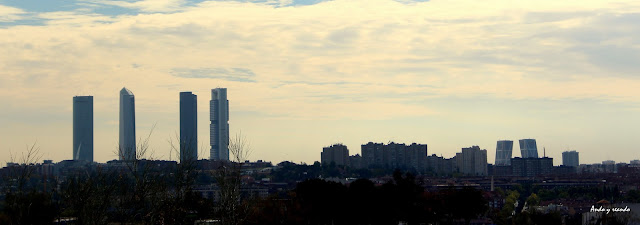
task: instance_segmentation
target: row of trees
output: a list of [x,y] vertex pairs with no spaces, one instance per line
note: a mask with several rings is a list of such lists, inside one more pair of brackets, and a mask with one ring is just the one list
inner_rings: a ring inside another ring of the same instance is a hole
[[[197,220],[214,218],[222,224],[242,224],[249,208],[241,198],[240,188],[241,184],[241,165],[250,153],[250,148],[243,136],[237,135],[228,142],[232,162],[220,162],[218,168],[212,171],[199,170],[196,161],[184,161],[169,168],[154,168],[152,162],[143,159],[148,157],[148,141],[143,141],[136,151],[135,159],[125,159],[116,166],[108,169],[97,167],[88,167],[84,170],[58,177],[39,177],[34,173],[36,168],[33,164],[40,159],[39,149],[33,145],[16,161],[21,162],[4,170],[0,203],[0,224],[50,224],[57,220],[72,219],[72,224],[105,224],[109,223],[132,224],[192,224]],[[212,200],[203,198],[200,193],[194,190],[196,178],[200,176],[212,177],[217,187],[218,203],[214,205]],[[179,154],[179,148],[172,145],[172,150]]]
[[[380,167],[374,167],[363,169],[357,169],[346,166],[339,166],[332,162],[329,164],[322,164],[316,161],[315,163],[310,165],[304,164],[297,164],[285,161],[278,164],[280,168],[272,173],[273,180],[277,182],[302,181],[307,179],[337,177],[354,177],[368,179],[376,177],[380,177],[392,174],[397,169]],[[402,171],[410,172],[417,175],[416,170],[412,169]]]
[[286,199],[274,197],[260,201],[258,209],[252,215],[248,221],[249,224],[373,224],[397,224],[402,221],[409,224],[440,223],[449,224],[455,221],[468,222],[472,219],[480,217],[487,212],[487,202],[483,197],[481,191],[470,188],[458,190],[452,188],[434,192],[427,192],[411,173],[402,174],[399,170],[393,174],[394,180],[383,184],[376,184],[367,179],[358,179],[347,186],[339,183],[317,179],[311,179],[299,183]]

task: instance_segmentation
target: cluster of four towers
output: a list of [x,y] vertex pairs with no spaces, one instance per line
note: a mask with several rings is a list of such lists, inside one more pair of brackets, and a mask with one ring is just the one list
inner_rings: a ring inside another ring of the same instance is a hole
[[[229,140],[229,105],[226,88],[211,89],[210,112],[210,160],[229,160],[228,144]],[[93,96],[74,96],[73,101],[73,160],[81,160],[93,162],[94,133],[93,128]],[[198,160],[197,117],[197,96],[191,92],[180,92],[180,162]],[[142,158],[137,154],[135,118],[135,99],[133,93],[124,87],[120,92],[119,127],[119,141],[118,150],[119,160],[133,160]]]

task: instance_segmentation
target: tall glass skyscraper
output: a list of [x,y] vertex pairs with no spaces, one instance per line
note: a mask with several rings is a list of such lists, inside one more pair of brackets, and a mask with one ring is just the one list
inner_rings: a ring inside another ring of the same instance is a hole
[[211,147],[210,152],[210,160],[229,160],[229,151],[228,147],[229,141],[229,102],[227,99],[227,88],[217,88],[212,90],[212,98],[210,102],[210,143]]
[[189,161],[198,160],[197,151],[197,147],[198,143],[197,138],[197,96],[191,92],[180,92],[180,162],[183,163]]
[[519,142],[521,153],[522,158],[539,158],[538,155],[537,147],[535,139],[520,139]]
[[119,126],[119,160],[136,160],[136,143],[135,120],[135,106],[134,95],[129,89],[123,88],[120,92],[120,103]]
[[93,143],[94,139],[93,134],[93,96],[74,96],[73,101],[73,160],[81,160],[93,162]]
[[497,166],[507,166],[511,165],[512,151],[513,145],[513,141],[509,140],[498,140],[497,143],[496,153],[495,164]]

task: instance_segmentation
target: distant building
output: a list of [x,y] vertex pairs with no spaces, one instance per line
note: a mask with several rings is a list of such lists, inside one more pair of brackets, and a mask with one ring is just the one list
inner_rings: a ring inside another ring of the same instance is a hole
[[385,152],[388,152],[389,160],[388,160],[390,169],[391,168],[401,168],[406,167],[407,163],[407,158],[408,154],[405,150],[406,145],[392,142],[385,146],[386,148]]
[[120,92],[120,99],[119,142],[119,160],[136,160],[136,139],[135,116],[135,101],[133,93],[129,89],[123,88]]
[[604,169],[602,164],[598,163],[594,164],[582,164],[578,166],[577,172],[580,173],[604,173]]
[[197,152],[198,148],[197,129],[197,96],[191,92],[180,92],[180,153],[180,162],[193,161],[198,159]]
[[575,174],[577,171],[577,167],[560,165],[562,166],[554,166],[552,170],[552,174],[557,175]]
[[93,126],[93,96],[75,96],[73,99],[73,157],[72,155],[73,160],[81,160],[93,162],[94,139]]
[[440,176],[445,175],[449,175],[453,173],[456,166],[455,159],[446,159],[442,157],[436,156],[435,154],[427,157],[427,161],[426,164],[427,168],[426,171]]
[[211,147],[210,152],[210,160],[229,160],[229,151],[228,147],[229,143],[229,102],[227,98],[227,88],[217,88],[212,90],[212,97],[210,103],[210,143]]
[[602,166],[604,170],[605,173],[616,173],[617,171],[617,166],[615,161],[611,160],[604,160],[606,161],[602,161]]
[[511,165],[505,166],[498,166],[496,165],[492,167],[493,171],[488,175],[499,176],[511,176],[513,175],[513,171],[511,163],[508,163]]
[[579,154],[578,152],[574,150],[575,151],[566,151],[562,153],[562,157],[563,163],[562,165],[567,166],[578,167],[579,163]]
[[456,159],[458,167],[460,172],[467,175],[482,176],[488,176],[487,165],[487,152],[485,149],[481,150],[478,146],[473,146],[468,148],[462,148],[462,152],[456,154]]
[[426,144],[419,144],[413,143],[407,146],[406,144],[390,142],[388,145],[370,142],[361,146],[362,160],[362,167],[365,168],[371,167],[398,168],[407,169],[412,168],[419,172],[424,172],[427,167],[426,163],[427,159],[427,154],[428,148]]
[[611,160],[606,160],[601,163],[589,164],[582,164],[578,166],[578,168],[577,172],[580,173],[618,173],[618,168],[625,167],[633,167],[633,165],[631,165],[624,163],[617,163],[616,165],[615,161]]
[[364,168],[363,165],[362,158],[359,154],[355,154],[357,155],[349,156],[348,163],[349,161],[349,166],[355,169],[360,169]]
[[521,153],[521,157],[524,158],[538,158],[538,152],[537,148],[536,141],[535,139],[520,139],[519,142]]
[[361,145],[361,152],[363,160],[363,167],[367,168],[371,166],[385,166],[387,160],[384,159],[388,158],[384,156],[385,151],[382,151],[385,147],[383,143],[376,143],[370,142],[364,145]]
[[546,157],[540,158],[521,158],[517,157],[512,159],[511,165],[512,169],[512,176],[529,177],[534,177],[540,175],[544,175],[549,174],[553,172],[553,158]]
[[341,144],[335,144],[328,147],[324,147],[322,152],[321,153],[321,163],[323,164],[327,164],[327,165],[333,162],[337,165],[341,166],[348,165],[349,165],[349,152],[346,146]]
[[427,168],[427,164],[428,148],[427,144],[421,144],[413,143],[410,145],[405,147],[406,154],[405,163],[405,167],[409,168],[413,168],[417,171],[422,172]]
[[506,166],[511,165],[512,152],[513,146],[513,141],[509,140],[500,140],[498,141],[497,142],[496,152],[495,165],[498,166]]

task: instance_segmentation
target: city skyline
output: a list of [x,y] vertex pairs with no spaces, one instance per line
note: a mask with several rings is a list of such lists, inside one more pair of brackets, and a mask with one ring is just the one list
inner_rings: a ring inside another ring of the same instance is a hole
[[640,89],[638,44],[640,3],[636,1],[527,2],[489,1],[336,0],[332,1],[174,1],[96,2],[0,1],[0,43],[5,51],[0,57],[0,163],[25,150],[25,145],[37,144],[45,158],[57,161],[74,158],[69,148],[73,138],[73,105],[68,102],[72,96],[94,96],[94,161],[104,162],[118,157],[119,127],[119,99],[115,92],[125,86],[136,93],[136,141],[150,136],[149,146],[157,159],[173,160],[168,142],[180,132],[177,92],[189,90],[198,96],[198,145],[206,148],[200,158],[209,158],[209,92],[216,87],[228,87],[231,137],[241,131],[254,148],[250,160],[287,161],[312,163],[318,159],[318,148],[341,142],[357,154],[359,145],[369,142],[427,143],[431,153],[450,158],[463,147],[477,145],[486,150],[490,164],[494,161],[496,140],[536,139],[540,157],[543,150],[559,164],[562,152],[575,149],[580,152],[580,163],[596,163],[604,160],[627,161],[640,158],[635,139],[640,130]]
[[[83,160],[92,161],[93,131],[92,133],[93,117],[93,96],[74,96],[74,149],[73,160]],[[180,125],[179,150],[180,162],[190,159],[198,160],[197,150],[197,96],[191,92],[180,92]],[[219,136],[220,130],[228,130],[228,122],[225,129],[219,129],[216,127],[221,127],[221,121],[228,121],[228,100],[226,100],[226,88],[211,89],[212,95],[210,102],[210,137],[217,136],[216,140],[220,140],[224,138]],[[498,140],[496,146],[496,159],[493,165],[500,166],[510,166],[512,157],[513,140]],[[120,93],[121,97],[121,122],[126,128],[126,116],[122,117],[130,109],[136,109],[133,103],[133,94],[130,90],[123,88]],[[521,158],[538,158],[536,139],[520,139]],[[325,156],[325,150],[335,148],[345,148],[343,159],[335,158],[339,165],[344,165],[349,157],[348,151],[345,145],[339,143],[328,147],[324,147],[321,153],[322,157],[321,161],[325,161],[325,157],[333,162],[335,156]],[[578,166],[578,152],[574,150],[562,152],[562,162],[560,165]],[[88,143],[89,149],[85,152],[81,158],[80,148],[84,142]],[[213,148],[221,142],[211,142],[211,155],[221,150]],[[214,154],[218,157],[210,156],[211,160],[220,160],[219,154]],[[479,151],[479,146],[475,146],[468,148],[462,148],[463,151],[477,148]],[[135,133],[135,110],[133,111],[134,130]],[[486,163],[486,150],[482,150],[484,157]],[[427,157],[425,144],[425,154],[420,156]],[[366,145],[362,144],[363,147],[374,143],[370,142]],[[456,153],[457,157],[464,153]],[[126,105],[133,105],[133,107],[126,107]],[[227,152],[226,156],[228,161],[229,156]],[[89,136],[84,134],[89,132]],[[399,145],[392,142],[390,144]],[[472,159],[467,157],[467,161]],[[223,115],[226,111],[227,115]]]
[[[93,96],[73,96],[74,108],[74,139],[73,160],[82,160],[93,161],[93,153],[92,149],[93,141],[92,129],[93,123]],[[179,154],[181,162],[186,157],[198,159],[197,151],[182,151],[187,148],[186,140],[191,136],[197,133],[197,96],[191,92],[180,92],[180,150]],[[120,92],[120,134],[121,140],[128,140],[124,142],[131,144],[131,135],[125,135],[133,130],[135,134],[135,103],[133,93],[124,86]],[[226,99],[226,88],[211,89],[212,97],[210,101],[210,135],[214,137],[214,128],[218,127],[221,112],[217,110],[223,107],[223,113],[226,111],[227,115],[223,115],[228,121],[229,103]],[[512,156],[513,141],[507,140],[498,140],[496,147],[496,160],[492,165],[504,165],[497,162],[504,161],[510,164],[510,160],[519,156]],[[536,139],[528,139],[519,139],[521,154],[520,158],[537,158],[537,148]],[[91,129],[89,146],[91,150],[82,154],[77,146],[83,146],[79,143],[89,140],[82,132],[87,132],[86,129]],[[569,160],[576,163],[578,162],[577,155],[577,151],[562,151],[562,161],[554,165],[566,165],[566,155],[569,153],[573,154]],[[136,157],[136,148],[133,148],[133,152],[125,153],[124,154]],[[471,148],[462,148],[462,151],[474,148],[478,148],[478,145]],[[211,152],[213,153],[214,149],[213,147],[216,142],[212,142]],[[220,158],[211,157],[212,153],[208,159],[217,160]],[[222,106],[220,102],[221,98],[226,104]],[[196,143],[189,143],[191,149]],[[228,160],[229,154],[227,148],[226,160]],[[482,150],[485,158],[487,150]],[[119,153],[120,157],[122,161],[123,152]],[[616,162],[623,162],[625,161],[606,160]],[[76,133],[76,125],[78,128],[79,133]],[[347,147],[340,143],[339,146]],[[460,156],[460,152],[454,156]],[[228,133],[228,123],[226,125]],[[370,140],[368,144],[373,144]],[[133,123],[133,129],[130,128]],[[135,147],[135,138],[133,144]]]

